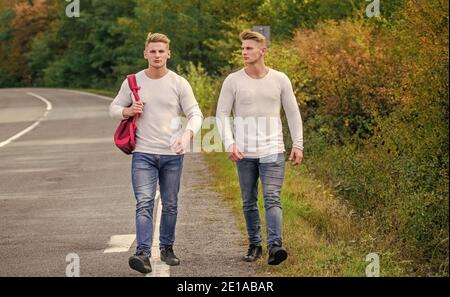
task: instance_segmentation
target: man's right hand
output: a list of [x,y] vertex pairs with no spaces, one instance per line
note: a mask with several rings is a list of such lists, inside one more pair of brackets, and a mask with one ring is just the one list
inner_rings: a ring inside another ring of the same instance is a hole
[[237,147],[235,143],[229,146],[227,151],[229,156],[229,159],[233,161],[237,161],[243,159],[243,155],[237,149]]
[[134,102],[131,107],[125,108],[123,109],[122,113],[125,118],[131,117],[137,114],[141,114],[143,113],[144,103],[140,101],[138,102]]

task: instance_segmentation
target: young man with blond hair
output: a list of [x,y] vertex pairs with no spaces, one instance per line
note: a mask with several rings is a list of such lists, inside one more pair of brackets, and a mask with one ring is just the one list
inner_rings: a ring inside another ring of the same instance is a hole
[[[129,264],[131,268],[142,273],[148,273],[152,271],[150,262],[151,254],[153,227],[153,211],[158,179],[160,187],[160,194],[162,205],[162,214],[160,224],[160,249],[161,260],[170,265],[179,265],[180,261],[173,252],[177,214],[178,197],[184,152],[193,136],[201,127],[203,117],[193,93],[192,89],[187,80],[167,68],[167,60],[171,58],[170,41],[166,35],[158,33],[149,33],[145,44],[144,57],[148,62],[148,68],[137,73],[136,80],[139,87],[140,102],[135,102],[126,79],[122,83],[120,90],[110,106],[110,113],[114,118],[121,119],[139,115],[137,120],[136,147],[133,152],[131,169],[133,190],[136,200],[136,229],[137,245],[135,254],[129,258]],[[180,119],[182,112],[187,116],[186,129],[182,129]]]
[[[302,157],[303,143],[302,120],[290,80],[284,73],[272,69],[266,66],[264,60],[267,49],[265,36],[257,32],[245,31],[240,34],[242,45],[242,56],[246,67],[231,74],[224,81],[220,94],[216,113],[217,123],[223,143],[229,154],[229,159],[236,162],[239,178],[249,242],[249,249],[243,260],[251,263],[262,256],[262,245],[261,226],[257,201],[258,197],[258,180],[261,179],[266,220],[268,264],[277,265],[284,261],[288,255],[282,244],[282,214],[280,196],[284,176],[285,164],[282,124],[280,117],[280,111],[282,106],[286,115],[293,145],[289,158],[294,166],[300,164]],[[230,123],[230,115],[233,111],[233,129]]]

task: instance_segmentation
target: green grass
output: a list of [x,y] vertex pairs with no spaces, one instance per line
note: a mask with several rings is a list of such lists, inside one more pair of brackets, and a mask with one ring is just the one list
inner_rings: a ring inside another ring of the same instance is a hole
[[[289,253],[288,260],[279,266],[270,266],[266,264],[266,256],[259,263],[258,274],[276,276],[365,276],[367,254],[374,252],[380,256],[380,276],[401,276],[406,275],[403,263],[397,260],[397,256],[389,250],[389,245],[385,242],[378,242],[374,236],[375,230],[374,223],[369,220],[364,220],[355,216],[351,209],[340,200],[324,185],[316,181],[304,166],[296,167],[287,164],[286,175],[281,197],[283,212],[283,241]],[[213,189],[219,192],[235,213],[240,231],[247,237],[243,215],[238,178],[235,164],[229,161],[225,153],[204,153],[203,157],[207,160],[213,179]],[[260,192],[259,201],[263,230],[265,230],[263,200]]]
[[118,94],[116,93],[118,92],[114,91],[99,89],[93,89],[91,88],[87,89],[77,88],[73,88],[73,90],[75,90],[82,91],[99,95],[106,96],[113,98]]

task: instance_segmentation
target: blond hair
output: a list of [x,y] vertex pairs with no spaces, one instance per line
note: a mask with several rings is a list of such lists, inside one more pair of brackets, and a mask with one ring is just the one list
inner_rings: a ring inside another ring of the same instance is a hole
[[244,31],[240,33],[240,39],[241,41],[248,40],[253,40],[265,47],[267,46],[266,41],[266,39],[264,35],[258,32],[248,30],[244,30]]
[[168,48],[170,44],[170,40],[166,35],[159,33],[153,33],[149,32],[145,43],[145,48],[147,48],[148,44],[152,42],[161,42],[167,44],[167,46]]

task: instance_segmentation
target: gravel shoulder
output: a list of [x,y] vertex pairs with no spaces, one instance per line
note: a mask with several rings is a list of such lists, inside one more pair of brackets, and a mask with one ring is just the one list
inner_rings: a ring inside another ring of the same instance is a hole
[[240,260],[247,250],[246,239],[238,229],[235,220],[235,216],[218,194],[210,189],[210,175],[206,164],[199,153],[185,154],[179,199],[178,216],[174,249],[176,255],[180,258],[181,264],[170,269],[170,276],[209,277],[230,277],[255,276],[257,263],[247,263]]

